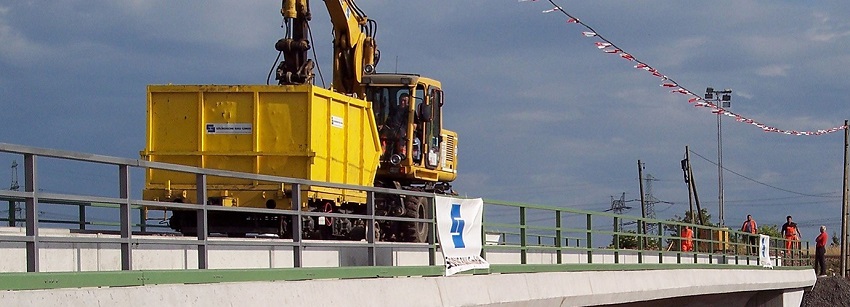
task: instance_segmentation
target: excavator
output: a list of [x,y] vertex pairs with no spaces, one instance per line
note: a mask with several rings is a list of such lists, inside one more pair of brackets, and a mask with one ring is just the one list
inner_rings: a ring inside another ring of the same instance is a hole
[[[281,10],[285,34],[274,44],[279,56],[271,73],[278,84],[254,85],[148,85],[148,145],[141,155],[146,160],[312,180],[443,194],[455,194],[450,183],[457,178],[457,133],[443,128],[444,95],[439,81],[415,74],[377,73],[380,55],[375,38],[377,23],[366,15],[353,0],[327,0],[322,2],[327,9],[333,28],[333,81],[329,90],[315,85],[316,61],[308,56],[312,46],[310,27],[312,16],[309,0],[283,0]],[[210,179],[206,205],[279,209],[297,209],[317,212],[366,214],[366,193],[362,191],[311,186],[301,190],[302,204],[292,203],[292,185],[245,180]],[[292,236],[291,219],[280,215],[219,211],[209,211],[209,232],[238,236],[250,233],[274,233],[283,237]],[[143,198],[150,200],[199,204],[204,202],[194,198],[196,188],[193,176],[158,170],[148,170]],[[304,217],[302,233],[312,239],[364,239],[366,232],[366,219],[321,217]],[[432,209],[426,198],[377,193],[375,197],[375,215],[419,218],[428,218]],[[377,239],[384,241],[427,242],[429,223],[379,221],[376,226]],[[186,235],[197,233],[196,210],[172,210],[168,222],[171,228]]]

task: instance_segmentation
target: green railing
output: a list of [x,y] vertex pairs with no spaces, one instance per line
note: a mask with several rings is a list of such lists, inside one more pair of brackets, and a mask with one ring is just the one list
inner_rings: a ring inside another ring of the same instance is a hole
[[[22,155],[26,172],[24,191],[0,191],[0,200],[20,204],[27,217],[19,220],[12,214],[4,221],[27,230],[23,236],[0,235],[0,246],[23,245],[24,257],[15,260],[25,264],[26,272],[0,272],[0,290],[40,289],[189,283],[407,276],[440,276],[444,271],[439,259],[433,218],[419,219],[374,215],[374,193],[381,193],[427,197],[432,209],[435,195],[426,193],[315,182],[305,180],[214,170],[13,145],[0,143],[0,152]],[[483,256],[492,263],[489,270],[473,270],[467,274],[556,272],[573,271],[628,270],[722,267],[726,269],[759,269],[757,257],[746,252],[752,246],[744,233],[721,228],[690,225],[694,230],[694,251],[680,251],[681,239],[678,235],[683,223],[548,206],[485,200]],[[405,243],[379,242],[371,235],[364,241],[330,242],[303,240],[298,227],[293,225],[293,239],[281,239],[229,241],[209,238],[207,233],[199,232],[197,238],[147,237],[146,232],[169,232],[161,225],[146,225],[139,209],[145,206],[199,211],[202,218],[209,211],[234,211],[281,215],[292,219],[295,224],[303,218],[320,216],[365,219],[371,227],[379,220],[429,223],[431,231],[427,243]],[[200,187],[206,186],[206,176],[228,177],[285,183],[295,191],[307,185],[366,191],[371,214],[367,215],[210,206],[205,204],[184,204],[147,201],[132,197],[129,188],[130,170],[155,168],[195,174]],[[118,176],[118,196],[72,195],[40,191],[38,163],[43,158],[74,161],[116,167]],[[119,247],[120,271],[43,272],[39,264],[44,243],[102,243]],[[208,250],[215,246],[234,247],[259,247],[289,249],[292,254],[291,268],[209,269]],[[198,252],[198,269],[182,270],[141,270],[134,267],[132,254],[140,245],[164,245],[189,246]],[[303,267],[302,262],[304,249],[313,247],[361,247],[367,260],[364,265],[329,268]],[[415,249],[428,255],[426,263],[404,266],[379,266],[376,260],[376,249],[397,246]],[[771,252],[775,265],[790,269],[808,269],[809,257],[798,249],[786,253],[781,239],[771,238]],[[46,225],[75,225],[76,229],[89,230],[89,226],[114,230],[114,237],[75,237],[45,236],[39,231]],[[45,205],[77,208],[78,216],[66,219],[40,219],[38,210]],[[91,222],[91,208],[107,209],[113,220]],[[10,212],[18,208],[12,204]]]
[[[602,212],[492,200],[485,200],[484,225],[485,241],[484,252],[503,251],[515,251],[519,253],[520,264],[529,264],[529,252],[552,256],[554,264],[575,263],[577,258],[584,263],[667,263],[686,264],[709,263],[741,265],[757,265],[759,250],[758,236],[726,228],[689,224],[673,221],[652,219]],[[801,242],[795,242],[790,250],[785,250],[785,241],[781,238],[770,238],[768,253],[774,266],[811,266],[811,258],[807,241],[805,248],[801,248]],[[692,250],[682,250],[682,244],[685,240],[680,235],[685,226],[693,228]],[[563,260],[567,254],[574,256],[570,261]],[[517,218],[510,222],[508,217]]]

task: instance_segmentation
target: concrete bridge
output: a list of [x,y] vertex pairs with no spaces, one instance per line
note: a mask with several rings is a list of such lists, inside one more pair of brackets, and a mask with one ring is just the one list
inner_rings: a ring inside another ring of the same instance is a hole
[[[259,304],[371,306],[578,306],[601,305],[660,306],[799,306],[803,292],[815,284],[816,276],[800,251],[782,251],[778,241],[771,243],[770,256],[774,268],[762,267],[755,256],[748,255],[745,234],[726,229],[696,226],[695,251],[680,251],[677,230],[683,224],[614,214],[486,200],[484,231],[488,234],[483,253],[491,268],[446,277],[433,232],[428,243],[398,243],[363,241],[317,241],[258,236],[253,238],[183,237],[152,228],[135,209],[151,205],[222,211],[237,209],[186,204],[166,204],[141,200],[128,193],[132,169],[157,168],[192,173],[198,176],[229,176],[239,178],[363,190],[369,193],[398,193],[429,197],[434,195],[350,186],[203,169],[142,161],[20,146],[0,143],[0,152],[22,156],[26,175],[25,191],[0,191],[0,199],[10,203],[10,212],[16,211],[20,203],[25,219],[11,214],[5,221],[18,227],[0,227],[0,306],[80,306],[103,305],[135,306],[166,305],[255,306]],[[37,160],[46,158],[112,167],[111,178],[118,172],[118,196],[63,194],[40,191],[39,179],[62,175],[39,171]],[[78,215],[67,219],[39,219],[45,208],[63,208]],[[115,222],[107,223],[90,221],[98,208],[107,208]],[[297,217],[321,214],[301,211],[279,210],[279,214]],[[627,237],[635,246],[621,246]],[[433,224],[432,219],[410,219]],[[620,226],[634,224],[633,230]]]

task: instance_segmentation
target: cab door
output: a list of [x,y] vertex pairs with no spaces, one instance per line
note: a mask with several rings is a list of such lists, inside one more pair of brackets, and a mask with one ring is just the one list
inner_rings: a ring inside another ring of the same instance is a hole
[[419,111],[421,120],[424,126],[425,159],[425,166],[429,169],[438,169],[441,155],[440,149],[442,140],[441,137],[441,107],[443,103],[443,93],[441,89],[435,86],[429,86],[427,97],[421,106]]

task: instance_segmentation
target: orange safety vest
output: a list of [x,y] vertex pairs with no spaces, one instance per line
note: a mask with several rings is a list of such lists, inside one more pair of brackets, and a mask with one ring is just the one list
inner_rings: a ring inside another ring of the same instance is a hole
[[688,248],[693,246],[693,230],[689,229],[684,229],[683,232],[682,237],[685,239],[682,243],[683,247]]
[[741,230],[745,232],[750,232],[748,233],[756,234],[757,232],[757,228],[755,220],[748,220],[750,221],[745,221],[743,225]]
[[796,237],[796,224],[794,223],[786,223],[787,226],[785,226],[785,237],[789,238],[794,237]]

